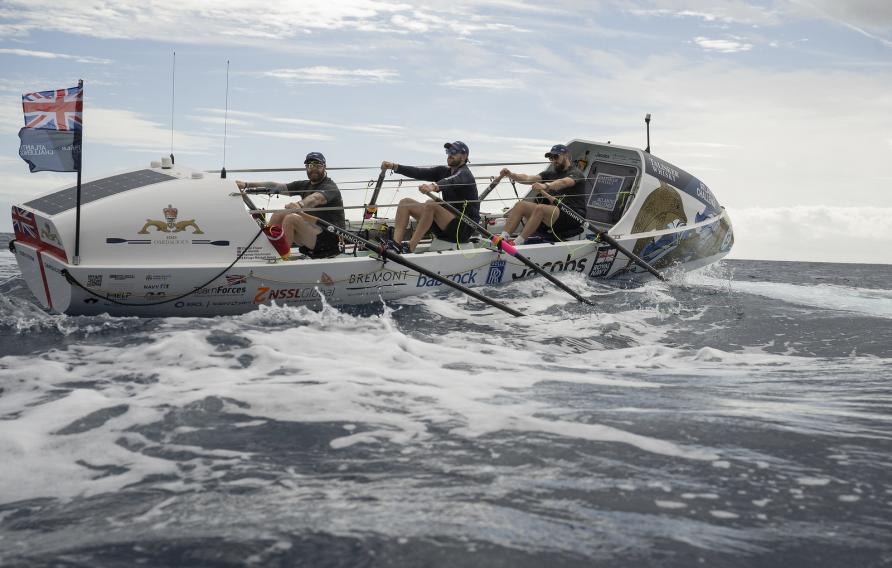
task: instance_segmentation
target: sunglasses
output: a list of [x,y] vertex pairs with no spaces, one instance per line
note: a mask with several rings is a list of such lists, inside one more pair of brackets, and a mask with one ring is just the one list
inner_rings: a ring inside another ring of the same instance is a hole
[[463,153],[461,151],[453,147],[454,148],[449,148],[445,149],[445,151],[446,155],[450,156]]
[[321,162],[317,161],[310,161],[305,164],[306,168],[308,169],[312,168],[317,169],[326,167],[325,166],[325,164]]
[[548,160],[551,161],[557,161],[561,158],[562,154],[551,154],[549,155],[548,156]]

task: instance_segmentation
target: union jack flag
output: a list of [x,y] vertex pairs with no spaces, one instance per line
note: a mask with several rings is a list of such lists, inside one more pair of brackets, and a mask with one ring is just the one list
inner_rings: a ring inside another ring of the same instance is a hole
[[614,257],[616,253],[616,249],[607,248],[605,249],[600,249],[598,252],[596,262],[600,262],[604,261],[609,260]]
[[16,237],[24,240],[29,238],[34,239],[39,239],[39,233],[34,214],[18,207],[12,206],[12,215],[13,227]]
[[80,131],[82,127],[83,95],[83,86],[61,89],[23,94],[22,98],[25,126],[28,128],[65,131]]

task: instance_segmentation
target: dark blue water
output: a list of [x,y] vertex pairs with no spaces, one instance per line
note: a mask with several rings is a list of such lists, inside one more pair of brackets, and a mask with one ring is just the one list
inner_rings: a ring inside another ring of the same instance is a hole
[[346,311],[274,307],[243,316],[208,319],[69,318],[45,313],[33,305],[9,253],[2,252],[0,260],[0,560],[2,566],[624,566],[886,566],[892,560],[892,266],[727,261],[706,271],[630,290],[614,289],[568,275],[562,280],[600,302],[597,308],[581,306],[540,279],[483,291],[531,315],[517,320],[448,294]]

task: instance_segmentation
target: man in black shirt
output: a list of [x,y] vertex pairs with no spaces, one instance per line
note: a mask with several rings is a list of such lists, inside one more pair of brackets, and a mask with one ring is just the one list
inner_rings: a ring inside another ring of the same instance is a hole
[[283,233],[300,247],[300,251],[312,258],[322,258],[334,256],[340,253],[338,237],[318,224],[307,214],[303,214],[300,210],[320,207],[333,208],[328,210],[312,211],[312,215],[342,228],[346,227],[342,198],[336,183],[327,176],[325,156],[318,152],[310,152],[306,157],[304,162],[308,179],[285,184],[277,182],[249,182],[235,181],[240,190],[250,187],[264,187],[273,188],[286,195],[297,195],[303,199],[287,204],[283,207],[296,212],[282,211],[273,214],[269,225],[282,225]]
[[[381,165],[382,170],[390,169],[399,174],[418,180],[433,182],[419,186],[419,192],[428,195],[434,192],[440,192],[443,200],[449,202],[474,221],[479,221],[479,206],[476,182],[467,164],[469,152],[468,146],[460,141],[444,144],[447,157],[447,166],[437,166],[430,168],[421,168],[402,165],[384,160]],[[400,201],[396,214],[394,233],[394,240],[401,253],[414,252],[420,240],[429,229],[437,238],[456,243],[467,242],[473,231],[452,213],[434,201],[421,203],[409,198],[405,198]],[[410,217],[417,219],[417,226],[408,245],[402,242]]]
[[583,173],[571,162],[569,151],[564,144],[556,144],[545,155],[551,162],[549,168],[536,175],[514,173],[504,167],[499,175],[523,184],[531,184],[531,188],[540,194],[536,201],[518,201],[510,211],[501,237],[506,238],[515,230],[522,220],[526,220],[523,230],[515,241],[516,245],[523,244],[540,226],[544,222],[551,237],[561,239],[578,234],[581,228],[577,222],[565,215],[561,215],[560,209],[556,205],[558,199],[582,216],[586,216],[586,204],[584,191],[585,181]]

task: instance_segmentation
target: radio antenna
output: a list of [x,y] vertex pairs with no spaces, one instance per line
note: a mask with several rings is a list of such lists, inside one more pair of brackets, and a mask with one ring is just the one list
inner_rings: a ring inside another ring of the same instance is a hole
[[649,113],[645,115],[645,120],[647,132],[647,146],[645,150],[646,153],[650,153],[650,132],[649,127],[651,118],[651,114]]
[[229,73],[230,61],[227,59],[226,66],[226,93],[225,100],[224,123],[223,155],[223,166],[221,170],[221,178],[226,179],[226,167],[225,169],[226,155],[227,127],[228,123],[228,103],[229,81]]
[[175,81],[176,54],[174,50],[172,58],[172,78],[171,83],[172,87],[171,96],[171,135],[170,154],[171,164],[173,165],[175,161],[173,152],[174,142],[174,127]]

